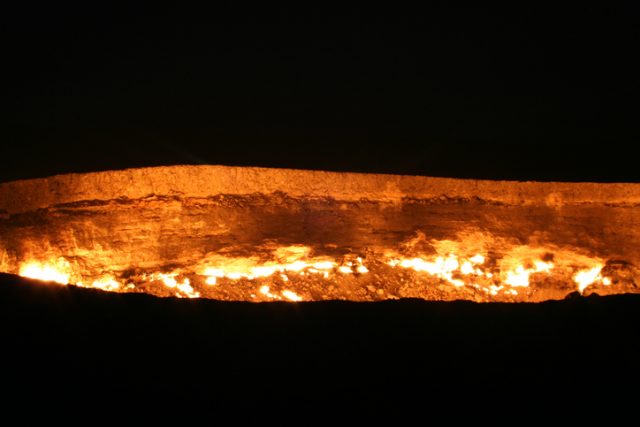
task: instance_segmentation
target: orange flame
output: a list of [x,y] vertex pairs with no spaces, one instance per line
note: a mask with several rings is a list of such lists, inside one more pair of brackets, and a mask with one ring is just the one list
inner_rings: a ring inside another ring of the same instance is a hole
[[577,283],[579,292],[583,293],[586,288],[597,282],[601,282],[603,285],[607,286],[611,284],[611,280],[607,277],[603,277],[601,274],[602,269],[604,266],[600,264],[590,269],[578,271],[573,277],[575,282]]
[[61,284],[67,284],[70,282],[71,272],[71,268],[68,262],[63,258],[59,258],[48,262],[30,261],[21,265],[19,271],[19,275],[25,277],[45,281],[55,282]]
[[[147,291],[158,282],[169,294],[182,298],[197,298],[207,295],[207,288],[223,286],[241,282],[254,287],[252,297],[261,300],[303,301],[318,298],[307,291],[296,287],[305,280],[339,283],[342,279],[354,284],[361,280],[379,296],[393,297],[393,293],[372,284],[366,277],[372,270],[377,278],[384,266],[391,271],[383,274],[396,274],[401,270],[410,270],[418,280],[420,275],[434,278],[442,284],[461,289],[466,288],[479,291],[488,297],[503,297],[516,296],[534,284],[552,277],[567,277],[581,294],[590,286],[597,284],[608,286],[612,285],[612,279],[601,274],[605,264],[602,260],[557,249],[550,256],[547,248],[514,247],[499,257],[485,253],[462,254],[465,246],[459,242],[435,241],[432,246],[441,251],[433,255],[404,256],[394,251],[371,253],[366,257],[350,254],[338,259],[327,256],[313,256],[311,248],[300,245],[276,247],[270,260],[257,257],[229,257],[216,254],[207,257],[192,270],[178,269],[168,272],[154,272],[143,274],[136,281],[124,280],[114,272],[92,277],[75,270],[67,259],[61,257],[44,260],[29,260],[20,264],[18,271],[21,276],[64,284],[75,282],[78,286],[116,292],[134,292]],[[142,283],[146,288],[139,288]]]

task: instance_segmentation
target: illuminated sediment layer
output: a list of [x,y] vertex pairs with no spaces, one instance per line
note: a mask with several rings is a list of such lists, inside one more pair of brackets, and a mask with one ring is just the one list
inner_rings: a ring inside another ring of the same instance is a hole
[[61,176],[0,184],[0,271],[113,291],[150,293],[161,296],[202,297],[248,301],[345,299],[363,301],[407,297],[435,300],[468,299],[478,301],[536,301],[561,298],[574,291],[605,294],[637,292],[640,233],[640,185],[626,184],[498,182],[417,177],[212,166],[177,166]]

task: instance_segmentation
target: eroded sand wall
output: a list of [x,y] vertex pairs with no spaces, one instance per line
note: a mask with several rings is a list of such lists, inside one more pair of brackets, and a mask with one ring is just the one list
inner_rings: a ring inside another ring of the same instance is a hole
[[439,197],[469,199],[476,198],[489,202],[524,205],[528,204],[554,206],[589,203],[613,205],[640,205],[640,186],[635,184],[613,183],[554,183],[471,180],[380,174],[367,174],[220,166],[171,166],[90,173],[61,175],[47,178],[0,183],[0,211],[18,213],[56,205],[88,200],[108,200],[120,198],[136,199],[153,195],[163,196],[178,195],[186,197],[207,197],[221,194],[238,195],[281,192],[291,197],[326,197],[346,201],[370,200],[391,202],[405,199],[430,199]]

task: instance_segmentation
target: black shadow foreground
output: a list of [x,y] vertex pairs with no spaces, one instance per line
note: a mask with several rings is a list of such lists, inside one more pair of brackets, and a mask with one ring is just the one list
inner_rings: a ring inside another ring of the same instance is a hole
[[381,410],[423,409],[438,414],[445,410],[439,404],[460,404],[465,410],[478,409],[485,414],[514,410],[529,413],[575,410],[573,405],[596,405],[588,411],[574,407],[583,417],[613,398],[617,412],[628,410],[638,378],[637,365],[640,348],[636,334],[640,323],[640,295],[574,297],[561,301],[534,304],[450,302],[407,300],[377,302],[253,303],[161,298],[140,294],[120,294],[40,283],[5,274],[0,275],[0,336],[5,360],[4,385],[12,392],[8,402],[117,408],[130,406],[138,409],[164,407],[187,412],[201,408],[226,409],[230,406],[246,409],[237,414],[258,418],[267,414],[303,410],[310,414],[349,408],[374,417]]

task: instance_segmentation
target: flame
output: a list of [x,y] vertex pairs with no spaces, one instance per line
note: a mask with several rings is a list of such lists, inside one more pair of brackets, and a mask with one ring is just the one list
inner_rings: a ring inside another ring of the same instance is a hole
[[501,285],[500,286],[492,285],[490,285],[489,289],[489,293],[494,296],[496,296],[498,293],[500,291],[505,287]]
[[532,270],[526,270],[521,264],[513,271],[508,271],[506,274],[505,284],[515,287],[529,287],[529,276]]
[[356,271],[361,274],[364,274],[369,272],[368,268],[363,265],[360,265],[356,267]]
[[586,288],[593,284],[600,281],[603,285],[608,286],[611,284],[611,280],[607,277],[603,277],[601,274],[602,268],[605,266],[600,264],[601,265],[597,265],[590,269],[580,271],[575,274],[573,278],[576,283],[577,283],[579,292],[583,293]]
[[[461,259],[454,254],[449,254],[446,258],[441,256],[436,257],[432,262],[421,258],[394,258],[387,262],[392,267],[399,266],[405,268],[409,268],[419,272],[425,272],[448,282],[457,287],[465,286],[465,281],[453,277],[456,275],[467,276],[471,275],[480,276],[484,276],[489,279],[493,277],[493,273],[484,270],[482,267],[486,259],[484,255],[478,254],[466,259]],[[503,284],[513,287],[529,287],[529,278],[532,273],[550,273],[554,266],[552,262],[546,262],[538,259],[533,261],[533,268],[526,268],[519,263],[514,269],[506,271]],[[495,295],[505,287],[502,285],[498,286],[491,283],[486,289],[491,295]]]
[[554,266],[553,263],[547,262],[540,260],[533,260],[534,268],[525,269],[522,265],[518,265],[513,271],[507,271],[506,275],[505,284],[515,287],[528,287],[530,275],[533,273],[540,273],[538,272],[550,273]]
[[200,274],[207,277],[207,283],[212,285],[217,283],[217,279],[226,278],[233,280],[246,279],[250,280],[269,277],[277,273],[285,274],[288,273],[318,273],[334,269],[336,263],[329,261],[315,262],[311,263],[303,261],[297,261],[286,264],[282,264],[271,262],[260,264],[253,258],[232,258],[225,260],[220,260],[218,265],[214,267],[209,266],[201,270]]
[[63,258],[58,259],[45,262],[31,261],[22,265],[19,270],[19,275],[25,277],[45,281],[55,282],[61,284],[68,284],[70,281],[71,274],[70,270],[71,268],[68,262]]
[[437,257],[434,261],[428,261],[422,258],[417,257],[409,259],[408,258],[394,259],[389,260],[387,264],[393,267],[397,266],[412,269],[418,272],[425,272],[444,280],[457,287],[465,286],[465,281],[452,277],[458,271],[463,275],[476,274],[481,275],[484,273],[479,269],[475,269],[473,264],[479,264],[484,261],[484,257],[478,254],[470,259],[464,260],[461,266],[457,256],[453,254],[449,254],[446,258],[441,256]]
[[271,294],[270,287],[266,285],[264,285],[260,287],[259,292],[265,296],[272,299],[280,299],[278,296],[272,293]]
[[469,259],[469,261],[473,264],[484,264],[485,260],[485,258],[483,255],[479,254],[477,254]]
[[148,292],[165,296],[170,295],[181,298],[201,298],[219,290],[238,289],[226,298],[235,299],[239,295],[248,295],[259,300],[303,301],[311,298],[307,288],[300,288],[300,284],[338,288],[338,295],[353,295],[352,290],[340,289],[341,283],[358,284],[376,298],[394,298],[394,293],[383,281],[402,270],[410,270],[414,274],[416,283],[424,283],[425,289],[434,284],[419,277],[424,275],[439,280],[438,287],[451,286],[451,292],[455,289],[470,289],[479,300],[494,299],[525,300],[537,290],[537,284],[549,277],[571,283],[581,293],[594,284],[619,287],[620,280],[613,281],[602,273],[606,261],[558,248],[542,248],[526,246],[512,246],[501,252],[471,252],[465,249],[483,249],[481,244],[469,244],[447,240],[430,242],[435,254],[425,255],[414,248],[419,244],[407,245],[399,249],[413,254],[406,256],[392,250],[368,252],[367,257],[351,253],[339,257],[315,256],[312,248],[302,245],[295,245],[272,248],[271,252],[247,257],[210,254],[192,269],[176,268],[170,271],[141,273],[135,277],[124,278],[116,272],[103,272],[95,276],[82,274],[64,257],[29,260],[19,264],[18,273],[25,277],[115,292]]
[[289,278],[288,274],[295,273],[302,275],[309,274],[318,274],[327,279],[333,273],[351,274],[355,272],[362,274],[368,273],[368,268],[364,266],[362,258],[358,257],[353,261],[345,260],[343,264],[339,264],[335,260],[324,257],[310,257],[311,248],[304,246],[295,245],[278,248],[272,254],[277,260],[261,261],[256,257],[225,257],[217,255],[210,257],[205,266],[200,269],[199,274],[206,277],[205,282],[209,285],[216,285],[219,279],[225,278],[231,280],[238,280],[243,279],[252,280],[270,277],[277,274],[286,282]]
[[181,298],[198,298],[202,295],[191,286],[190,278],[183,278],[180,282],[175,278],[180,274],[173,272],[175,273],[158,273],[150,275],[148,279],[152,281],[160,281],[167,287],[171,289],[176,289],[175,296]]
[[78,282],[77,285],[83,287],[93,288],[111,292],[117,291],[123,286],[111,276],[105,276],[94,281],[89,286],[85,286],[82,282]]
[[301,301],[304,299],[294,292],[289,290],[284,290],[283,292],[282,290],[282,295],[287,299],[291,301]]

